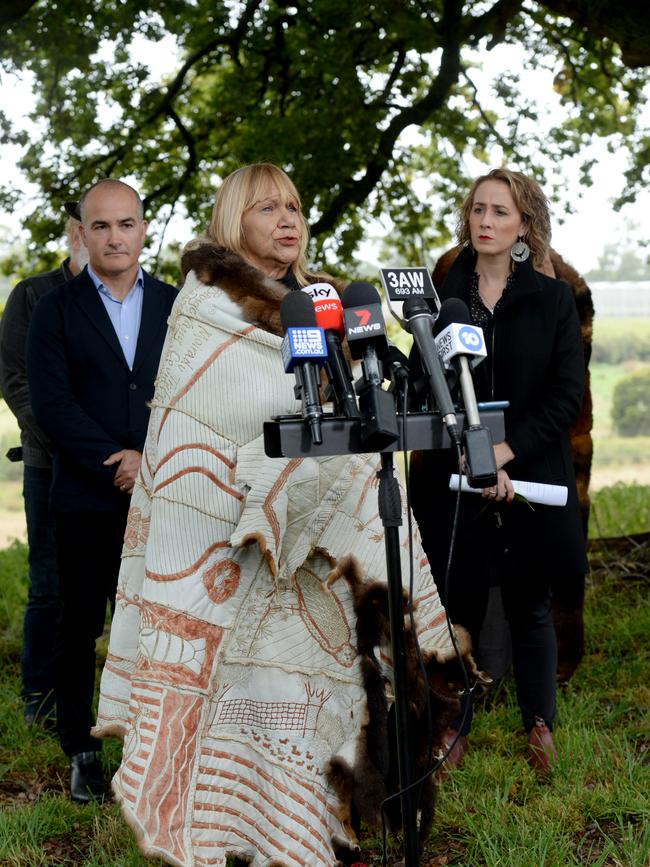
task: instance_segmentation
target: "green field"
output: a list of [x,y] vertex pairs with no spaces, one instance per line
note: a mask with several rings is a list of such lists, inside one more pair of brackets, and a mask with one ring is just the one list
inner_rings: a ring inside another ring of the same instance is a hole
[[629,336],[634,337],[645,337],[650,336],[650,323],[646,318],[641,316],[633,317],[594,317],[593,344],[605,341],[609,339]]
[[[650,545],[609,554],[606,547],[594,551],[585,605],[586,647],[584,659],[570,682],[558,695],[558,721],[555,737],[561,760],[551,784],[539,785],[524,759],[525,747],[513,685],[507,681],[494,688],[478,706],[469,749],[462,766],[439,788],[437,814],[421,862],[422,867],[573,867],[648,867],[650,863],[650,765],[648,761],[650,689],[648,578],[650,574]],[[139,855],[133,836],[116,805],[79,807],[66,798],[67,765],[55,739],[42,731],[25,729],[19,693],[20,614],[25,594],[25,547],[17,544],[0,552],[0,804],[0,864],[7,867],[136,867],[163,863]],[[371,867],[381,865],[380,836],[366,834],[361,859]],[[119,764],[120,744],[110,739],[101,757],[109,775]],[[399,859],[400,848],[391,840],[389,865]]]

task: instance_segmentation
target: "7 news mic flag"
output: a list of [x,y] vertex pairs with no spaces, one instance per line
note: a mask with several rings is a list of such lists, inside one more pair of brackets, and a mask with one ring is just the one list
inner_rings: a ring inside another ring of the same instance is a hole
[[362,360],[363,379],[356,384],[361,416],[361,435],[364,443],[370,451],[380,451],[398,439],[397,417],[393,395],[382,389],[383,375],[382,360],[388,356],[389,348],[379,294],[371,284],[360,282],[352,282],[343,293],[344,318],[348,343],[353,358]]

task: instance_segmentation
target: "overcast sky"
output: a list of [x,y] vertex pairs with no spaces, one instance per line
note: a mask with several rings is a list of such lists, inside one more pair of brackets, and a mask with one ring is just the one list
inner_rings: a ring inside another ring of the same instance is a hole
[[[597,142],[590,150],[599,160],[593,172],[594,185],[589,188],[581,188],[577,182],[572,183],[572,177],[577,177],[577,160],[574,168],[565,162],[562,167],[567,180],[576,214],[566,216],[556,209],[553,215],[553,246],[582,273],[595,268],[606,244],[616,243],[626,249],[637,246],[640,254],[645,257],[649,252],[642,244],[648,240],[648,214],[650,210],[650,191],[644,191],[633,205],[628,205],[618,212],[613,211],[612,201],[622,190],[624,183],[625,153],[608,154],[604,142]],[[16,122],[31,127],[26,118],[33,101],[28,80],[22,80],[0,73],[0,107]],[[552,74],[541,70],[526,74],[522,87],[529,97],[534,96],[544,107],[544,115],[551,119],[559,114],[559,99],[552,89]],[[492,77],[505,68],[512,70],[523,63],[522,53],[514,46],[501,46],[483,55],[486,76],[474,76],[476,83],[488,85]],[[16,184],[29,197],[29,186],[17,173],[15,166],[20,154],[18,148],[0,147],[0,182]],[[157,77],[173,69],[173,45],[167,45],[165,50],[146,51],[146,57],[159,65],[152,71]],[[19,213],[12,215],[0,212],[0,223],[6,227],[6,237],[15,237]],[[376,247],[369,241],[359,250],[363,259],[380,264]],[[177,224],[177,240],[187,242],[188,226]],[[470,173],[484,173],[486,166],[478,164],[468,167]],[[385,229],[377,226],[377,231],[371,230],[369,234],[380,237]],[[488,99],[487,90],[478,89],[481,99]],[[495,166],[500,163],[495,154]],[[169,233],[166,240],[173,240]]]

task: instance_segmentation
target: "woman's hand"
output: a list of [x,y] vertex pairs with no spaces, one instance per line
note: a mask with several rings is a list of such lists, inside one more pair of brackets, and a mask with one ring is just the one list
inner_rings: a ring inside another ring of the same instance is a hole
[[503,469],[499,469],[497,475],[497,485],[483,489],[482,496],[486,498],[501,501],[506,500],[509,504],[514,499],[515,493],[514,487],[508,473]]
[[515,457],[514,453],[507,442],[504,441],[493,446],[494,453],[497,470],[497,484],[492,487],[484,488],[481,495],[486,498],[501,501],[506,500],[509,504],[514,498],[515,493],[514,487],[510,478],[503,466]]
[[515,457],[514,453],[506,441],[503,441],[493,446],[493,448],[497,470],[499,470],[503,467]]

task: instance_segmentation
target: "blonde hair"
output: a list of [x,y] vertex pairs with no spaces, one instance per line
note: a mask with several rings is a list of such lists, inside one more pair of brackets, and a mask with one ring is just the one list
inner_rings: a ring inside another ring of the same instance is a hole
[[298,215],[302,228],[301,239],[298,257],[292,266],[294,274],[300,285],[307,285],[306,274],[306,253],[309,237],[308,227],[302,214],[300,198],[294,184],[283,170],[270,163],[256,163],[235,170],[224,180],[216,194],[211,220],[205,235],[217,244],[243,256],[245,247],[242,223],[243,214],[256,203],[268,195],[270,187],[275,186],[285,201],[293,200],[298,205]]
[[539,184],[533,179],[520,172],[499,167],[476,179],[473,183],[459,210],[457,226],[457,236],[460,244],[467,245],[471,242],[469,219],[477,189],[483,182],[492,180],[502,182],[508,185],[515,205],[527,225],[523,237],[530,248],[534,265],[540,269],[550,243],[551,227],[548,201]]

